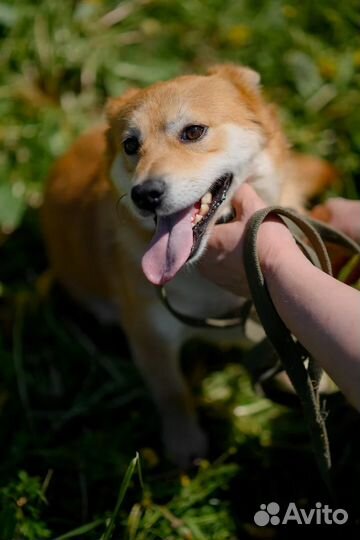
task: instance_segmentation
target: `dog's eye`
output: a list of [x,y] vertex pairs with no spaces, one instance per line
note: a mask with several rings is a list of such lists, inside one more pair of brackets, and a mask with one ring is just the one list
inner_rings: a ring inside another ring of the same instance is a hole
[[180,137],[182,141],[190,142],[198,140],[204,135],[206,131],[206,127],[201,125],[191,125],[186,127],[185,127],[181,133]]
[[126,154],[131,155],[133,155],[137,153],[140,147],[140,143],[137,137],[133,136],[128,138],[123,142],[123,144],[124,150]]

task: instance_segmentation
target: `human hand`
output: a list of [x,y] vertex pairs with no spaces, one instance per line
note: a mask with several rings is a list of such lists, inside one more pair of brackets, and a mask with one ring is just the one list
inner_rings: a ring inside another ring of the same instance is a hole
[[[244,234],[248,221],[255,212],[267,206],[250,185],[245,183],[237,190],[232,201],[236,216],[234,222],[215,226],[208,243],[206,252],[199,262],[199,268],[204,277],[235,294],[241,296],[250,297],[250,293],[243,264],[243,254]],[[278,218],[270,216],[260,227],[257,246],[260,263],[265,273],[276,266],[279,252],[285,250],[288,242],[294,245],[292,237],[285,225]]]
[[323,204],[315,206],[311,213],[312,217],[328,223],[330,225],[346,234],[356,241],[360,243],[360,201],[347,200],[342,198],[333,198],[328,200]]

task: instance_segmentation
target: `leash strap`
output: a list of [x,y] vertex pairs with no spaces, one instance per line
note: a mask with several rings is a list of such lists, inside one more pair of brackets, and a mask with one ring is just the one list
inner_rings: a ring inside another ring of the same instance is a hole
[[[256,212],[249,222],[244,241],[244,261],[245,269],[254,304],[260,320],[269,339],[279,356],[294,388],[299,397],[310,434],[316,459],[323,479],[330,492],[331,490],[330,472],[331,468],[331,457],[327,433],[323,414],[320,407],[318,386],[322,372],[321,368],[315,363],[308,352],[292,335],[279,316],[269,295],[261,268],[257,253],[257,236],[260,226],[269,215],[283,216],[295,224],[308,239],[319,261],[320,268],[325,272],[331,275],[331,264],[323,241],[313,225],[294,212],[280,207],[271,207]],[[305,360],[309,361],[307,369],[304,364]]]
[[351,251],[356,255],[360,254],[360,245],[356,242],[343,233],[324,223],[320,221],[316,220],[312,218],[306,217],[306,221],[314,227],[321,237],[322,241],[339,245]]
[[167,309],[179,320],[185,324],[193,327],[221,329],[234,327],[235,326],[241,326],[244,331],[246,321],[247,321],[252,304],[251,300],[246,300],[242,306],[238,310],[226,313],[223,317],[215,318],[209,317],[205,318],[195,317],[182,313],[173,307],[168,298],[165,286],[157,289],[159,297]]

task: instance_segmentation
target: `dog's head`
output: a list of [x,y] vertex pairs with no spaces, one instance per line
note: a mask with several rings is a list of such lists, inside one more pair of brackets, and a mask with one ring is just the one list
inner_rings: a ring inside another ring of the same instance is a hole
[[119,192],[130,194],[133,206],[140,215],[154,217],[156,222],[156,233],[143,259],[143,269],[148,279],[155,284],[162,284],[171,279],[186,262],[195,260],[203,252],[210,227],[231,214],[230,200],[235,189],[248,178],[251,164],[255,157],[261,153],[268,137],[263,121],[264,105],[260,94],[258,74],[248,68],[225,65],[213,68],[206,76],[183,76],[168,82],[161,82],[143,90],[130,90],[120,98],[110,100],[107,111],[109,121],[108,140],[110,155],[110,175]]

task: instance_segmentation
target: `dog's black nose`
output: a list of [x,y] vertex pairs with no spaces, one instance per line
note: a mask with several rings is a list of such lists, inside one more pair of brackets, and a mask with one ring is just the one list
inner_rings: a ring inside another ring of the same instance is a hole
[[131,191],[131,197],[135,205],[141,210],[154,211],[160,206],[162,198],[164,194],[165,190],[165,183],[161,180],[148,180],[133,187]]

